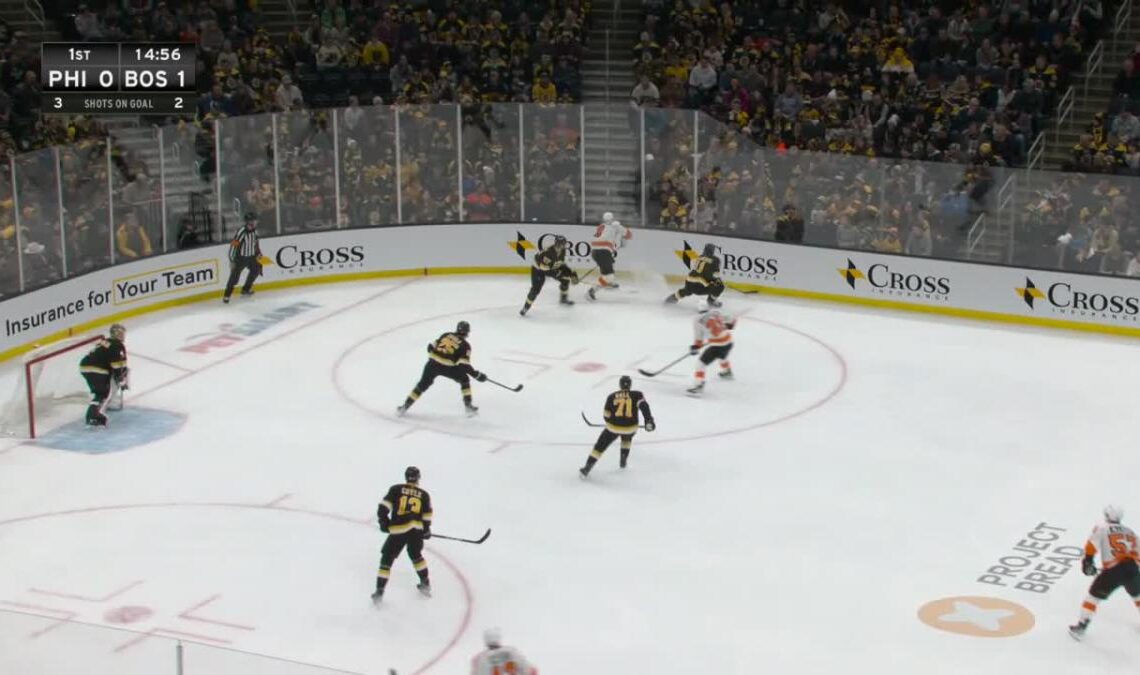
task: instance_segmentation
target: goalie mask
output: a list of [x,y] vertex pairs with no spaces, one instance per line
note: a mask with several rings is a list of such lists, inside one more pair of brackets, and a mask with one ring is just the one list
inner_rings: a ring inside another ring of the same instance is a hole
[[121,324],[116,323],[116,324],[111,325],[109,331],[110,337],[121,342],[125,340],[126,327]]

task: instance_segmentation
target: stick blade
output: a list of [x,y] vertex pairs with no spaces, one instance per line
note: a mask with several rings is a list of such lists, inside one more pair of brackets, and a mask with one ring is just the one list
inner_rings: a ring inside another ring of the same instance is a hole
[[642,376],[649,377],[653,377],[658,373],[651,372],[644,369],[639,368],[638,371]]
[[523,385],[519,384],[511,389],[515,393],[519,392],[523,389]]
[[475,542],[480,544],[486,541],[490,536],[492,531],[489,527],[483,536]]

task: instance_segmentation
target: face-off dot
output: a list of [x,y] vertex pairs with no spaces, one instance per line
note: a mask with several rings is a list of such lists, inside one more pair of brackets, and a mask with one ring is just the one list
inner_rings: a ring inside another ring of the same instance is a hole
[[606,366],[604,364],[597,362],[580,362],[571,366],[571,369],[577,372],[589,373],[604,370]]
[[136,623],[147,619],[155,613],[149,608],[141,606],[121,606],[108,610],[104,615],[104,620],[109,623],[122,624],[127,624]]

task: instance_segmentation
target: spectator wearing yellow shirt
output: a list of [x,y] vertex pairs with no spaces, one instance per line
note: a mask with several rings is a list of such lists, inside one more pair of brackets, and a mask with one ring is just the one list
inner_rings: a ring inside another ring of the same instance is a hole
[[153,255],[153,249],[149,237],[140,224],[136,212],[128,211],[123,222],[116,230],[116,247],[118,255],[128,259],[135,259]]
[[364,46],[361,53],[361,63],[368,66],[375,65],[388,66],[390,62],[390,52],[388,46],[377,37],[372,37]]
[[534,102],[539,103],[552,103],[556,102],[557,96],[557,90],[555,86],[551,81],[549,76],[544,74],[539,79],[532,87],[531,95]]

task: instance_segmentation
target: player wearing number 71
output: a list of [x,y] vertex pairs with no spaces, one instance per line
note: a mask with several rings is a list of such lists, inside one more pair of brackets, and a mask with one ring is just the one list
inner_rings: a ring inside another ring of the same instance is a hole
[[650,432],[655,431],[655,423],[649,405],[641,391],[632,390],[632,379],[628,376],[624,375],[619,378],[619,390],[612,393],[607,397],[603,411],[605,427],[600,434],[584,466],[579,469],[579,474],[583,479],[587,478],[592,468],[615,439],[621,438],[620,468],[626,468],[633,438],[640,424],[639,414],[645,417],[645,429]]
[[392,564],[405,547],[419,578],[417,589],[425,596],[430,597],[431,593],[427,564],[422,555],[424,540],[431,538],[431,523],[433,515],[430,494],[419,486],[420,470],[414,466],[409,466],[405,471],[405,482],[391,486],[378,506],[378,518],[381,531],[389,535],[383,544],[375,591],[371,597],[374,605],[379,606],[389,578]]

